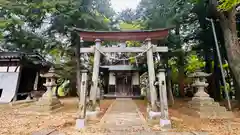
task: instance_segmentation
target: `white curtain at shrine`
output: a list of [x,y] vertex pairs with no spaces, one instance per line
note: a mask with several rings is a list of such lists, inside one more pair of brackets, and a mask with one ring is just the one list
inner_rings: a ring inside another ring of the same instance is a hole
[[132,85],[139,85],[139,72],[134,72],[132,78]]
[[114,75],[114,73],[110,72],[109,75],[109,85],[115,85],[116,83],[116,79]]

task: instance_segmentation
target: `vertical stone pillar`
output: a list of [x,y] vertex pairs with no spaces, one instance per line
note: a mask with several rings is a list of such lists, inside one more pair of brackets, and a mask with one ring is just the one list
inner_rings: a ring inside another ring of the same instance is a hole
[[100,52],[98,50],[100,49],[101,45],[101,41],[100,39],[96,39],[95,42],[96,43],[94,55],[94,63],[93,67],[92,80],[92,84],[90,94],[90,99],[92,103],[93,107],[94,111],[96,107],[96,99],[97,95],[98,83],[99,72],[100,56]]
[[[157,95],[156,90],[154,85],[155,81],[155,72],[154,65],[153,54],[153,50],[151,47],[147,52],[147,59],[148,71],[149,79],[150,95],[151,107],[152,111],[157,111],[156,100],[157,102]],[[146,38],[147,44],[147,46],[148,48],[152,46],[151,41],[151,40],[149,37],[147,40]]]
[[159,86],[160,102],[161,113],[160,124],[161,128],[168,129],[172,128],[171,127],[171,123],[169,119],[168,108],[168,103],[167,94],[166,85],[165,74],[165,70],[161,70],[157,75],[158,79],[159,83],[158,81]]
[[82,70],[81,73],[82,71],[81,80],[81,88],[79,92],[80,94],[78,113],[79,115],[78,114],[78,119],[76,121],[76,128],[79,129],[83,128],[85,125],[86,109],[86,97],[87,81],[87,70]]

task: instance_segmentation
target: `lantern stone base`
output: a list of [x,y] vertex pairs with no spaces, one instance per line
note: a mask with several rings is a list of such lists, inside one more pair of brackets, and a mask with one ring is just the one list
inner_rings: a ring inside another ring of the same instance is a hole
[[216,119],[228,119],[233,118],[233,116],[232,112],[228,111],[227,111],[225,107],[219,105],[219,103],[215,102],[214,99],[213,99],[209,97],[192,97],[194,98],[190,101],[188,103],[189,106],[188,107],[194,112],[190,113],[201,118]]
[[34,110],[38,112],[52,112],[57,110],[61,108],[62,106],[61,102],[60,101],[57,97],[53,97],[49,98],[49,97],[47,98],[43,96],[43,97],[39,99],[34,106]]

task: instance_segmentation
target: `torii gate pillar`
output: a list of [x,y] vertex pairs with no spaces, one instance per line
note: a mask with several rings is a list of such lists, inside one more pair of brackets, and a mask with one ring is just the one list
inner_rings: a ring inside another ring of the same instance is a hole
[[[153,50],[151,47],[147,52],[147,60],[148,70],[149,80],[150,96],[151,106],[151,110],[155,112],[158,111],[157,108],[156,103],[157,99],[157,95],[154,83],[155,83],[155,76],[156,78],[155,74],[154,65],[153,54]],[[152,46],[151,41],[151,39],[149,38],[146,39],[147,45],[148,48]]]
[[95,111],[96,107],[96,99],[97,95],[98,83],[99,72],[100,56],[100,52],[97,50],[99,50],[101,45],[101,41],[100,39],[96,39],[95,42],[96,47],[95,45],[94,56],[94,63],[93,67],[92,82],[90,93],[90,99],[92,102],[93,107],[95,108],[93,108]]

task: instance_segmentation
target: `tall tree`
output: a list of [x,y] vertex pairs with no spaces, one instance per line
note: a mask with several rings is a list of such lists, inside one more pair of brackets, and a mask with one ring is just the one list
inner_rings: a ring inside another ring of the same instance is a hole
[[[34,52],[38,52],[49,57],[56,66],[63,70],[60,72],[63,76],[63,78],[71,79],[71,83],[75,83],[76,77],[75,79],[76,63],[75,59],[74,49],[79,36],[69,28],[76,27],[87,29],[94,29],[99,30],[111,28],[111,18],[115,15],[110,5],[110,0],[59,0],[55,1],[39,0],[33,0],[29,1],[23,0],[0,0],[1,10],[1,16],[3,20],[9,22],[2,29],[5,33],[4,42],[5,40],[4,48],[14,51]],[[86,45],[87,43],[83,43]]]
[[[237,83],[237,87],[236,91],[237,95],[237,98],[240,102],[240,90],[238,89],[240,85],[240,58],[239,60],[240,54],[240,50],[237,32],[236,21],[236,7],[238,3],[239,5],[239,0],[221,0],[219,1],[223,3],[220,5],[218,5],[218,1],[216,0],[208,0],[210,7],[211,5],[212,17],[215,18],[219,19],[219,21],[222,31],[223,31],[224,43],[226,49],[229,65],[233,73],[235,79]],[[220,10],[218,8],[219,6]]]
[[[189,29],[190,23],[194,24],[194,19],[197,20],[191,12],[193,5],[189,0],[165,0],[161,1],[155,0],[142,0],[137,10],[141,15],[140,19],[142,23],[145,28],[149,29],[158,28],[162,28],[167,27],[176,26],[174,30],[170,34],[167,44],[169,48],[177,58],[178,59],[174,59],[177,60],[179,84],[180,91],[180,95],[184,97],[184,80],[185,76],[184,71],[184,52],[183,47],[187,33],[184,32],[189,32]],[[194,26],[190,29],[194,30]]]

